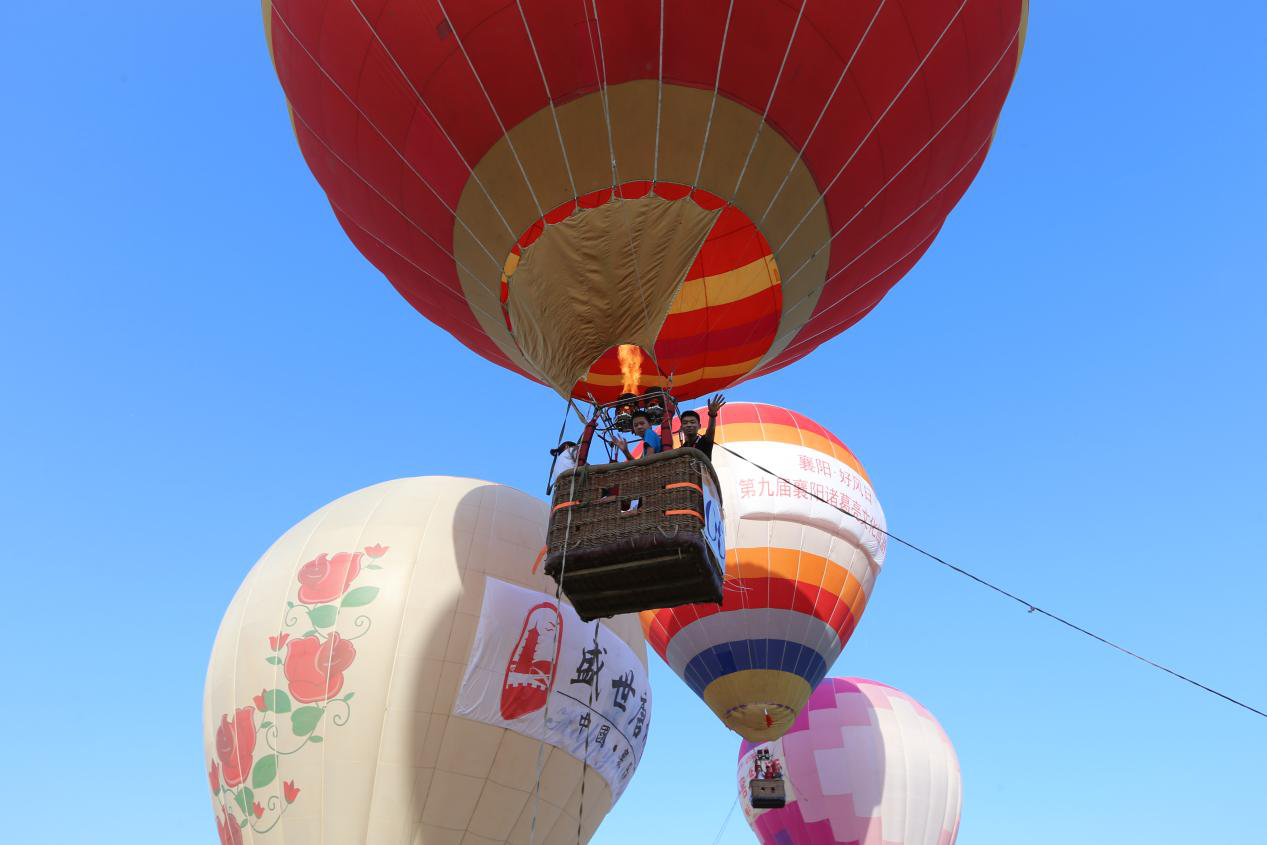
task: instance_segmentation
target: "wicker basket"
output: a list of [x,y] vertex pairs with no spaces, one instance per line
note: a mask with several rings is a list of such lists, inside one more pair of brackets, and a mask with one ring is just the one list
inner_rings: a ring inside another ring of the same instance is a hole
[[749,780],[750,802],[751,807],[755,809],[775,809],[784,807],[786,803],[785,785],[782,778],[772,779],[754,779]]
[[549,525],[545,571],[559,582],[582,620],[691,603],[721,603],[724,546],[719,485],[710,461],[697,449],[681,448],[622,463],[584,466],[562,473],[555,483],[553,508]]

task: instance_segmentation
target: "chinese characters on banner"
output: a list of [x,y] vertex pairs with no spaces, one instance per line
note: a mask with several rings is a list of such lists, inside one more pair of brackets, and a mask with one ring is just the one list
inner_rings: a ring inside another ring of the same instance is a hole
[[[749,516],[794,515],[839,524],[853,533],[871,549],[876,560],[882,561],[887,549],[887,537],[879,530],[885,527],[884,516],[869,482],[852,467],[832,457],[808,448],[776,442],[745,442],[737,446],[745,457],[774,471],[788,480],[783,480],[760,470],[749,463],[728,458],[725,462],[728,477],[726,506],[732,518]],[[856,519],[852,519],[832,509],[839,508]]]
[[641,758],[650,727],[651,693],[645,667],[631,648],[606,626],[582,622],[569,604],[556,605],[554,597],[488,577],[475,639],[453,711],[454,715],[510,729],[561,748],[598,771],[610,785],[615,801],[628,783]]

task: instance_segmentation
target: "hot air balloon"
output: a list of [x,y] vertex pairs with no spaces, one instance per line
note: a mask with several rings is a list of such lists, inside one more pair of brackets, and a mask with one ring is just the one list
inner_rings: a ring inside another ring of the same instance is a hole
[[[727,726],[753,742],[776,738],[789,728],[812,691],[829,671],[862,614],[885,556],[884,516],[867,474],[853,453],[834,434],[798,413],[766,404],[735,403],[724,407],[717,426],[713,463],[720,480],[726,511],[724,603],[720,606],[700,604],[645,612],[641,616],[649,644]],[[770,469],[783,480],[755,466]]]
[[[984,161],[1020,58],[1028,0],[863,0],[859,2],[756,0],[602,0],[522,0],[263,0],[266,37],[301,151],[350,239],[415,308],[483,357],[568,395],[611,401],[638,363],[641,388],[671,385],[678,398],[688,399],[792,363],[864,316],[923,254]],[[647,360],[620,365],[620,344]]]
[[[955,750],[937,720],[911,696],[883,684],[858,678],[829,678],[821,683],[791,729],[781,739],[755,746],[746,742],[741,745],[738,771],[741,800],[749,825],[764,845],[953,845],[958,833],[961,805],[961,778]],[[746,799],[756,755],[767,750],[785,774],[787,802],[781,809],[754,810]]]
[[250,571],[223,619],[208,669],[204,709],[204,740],[216,825],[222,843],[301,843],[361,842],[439,845],[451,843],[576,843],[584,773],[582,841],[587,841],[634,774],[647,739],[651,707],[642,635],[634,616],[583,624],[533,563],[543,543],[546,504],[504,486],[466,479],[433,477],[396,480],[360,490],[323,507],[283,535]]

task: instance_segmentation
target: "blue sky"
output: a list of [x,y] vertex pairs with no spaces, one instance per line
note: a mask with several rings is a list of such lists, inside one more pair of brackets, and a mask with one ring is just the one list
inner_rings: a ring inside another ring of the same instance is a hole
[[[218,620],[245,571],[280,533],[326,501],[379,480],[414,474],[465,474],[540,492],[561,406],[546,390],[485,363],[417,315],[347,242],[295,147],[254,4],[9,4],[0,11],[0,72],[7,82],[0,150],[6,163],[0,311],[4,561],[9,597],[0,621],[7,662],[3,694],[5,831],[9,842],[215,842],[200,744],[202,682]],[[986,166],[921,264],[860,324],[791,368],[729,392],[731,398],[787,405],[825,424],[850,444],[869,470],[894,531],[1052,610],[1266,709],[1264,622],[1267,429],[1267,275],[1264,270],[1267,129],[1261,37],[1267,17],[1260,7],[1070,2],[1035,4],[1023,63]],[[916,696],[940,718],[957,748],[965,776],[962,844],[1267,842],[1261,826],[1267,722],[1037,617],[910,553],[894,548],[863,621],[833,672],[886,681]],[[595,845],[645,844],[652,816],[662,842],[712,842],[732,803],[736,739],[654,658],[657,729],[636,780],[594,840]],[[736,811],[721,843],[754,842]]]

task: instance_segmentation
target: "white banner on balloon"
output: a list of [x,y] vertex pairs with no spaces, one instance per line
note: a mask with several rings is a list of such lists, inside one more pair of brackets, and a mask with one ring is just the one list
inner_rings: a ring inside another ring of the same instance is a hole
[[476,635],[453,711],[454,715],[505,728],[559,747],[598,771],[610,785],[614,801],[620,797],[646,746],[652,703],[646,669],[631,648],[604,625],[582,622],[570,605],[556,603],[555,597],[488,577]]
[[[833,534],[842,533],[852,534],[878,565],[882,565],[887,547],[887,537],[879,530],[886,527],[884,515],[870,483],[854,469],[843,462],[811,448],[776,442],[754,442],[734,442],[735,451],[744,456],[747,462],[720,450],[713,463],[724,486],[727,520],[752,519],[782,519],[817,526]],[[765,466],[788,481],[781,480],[753,465]]]

